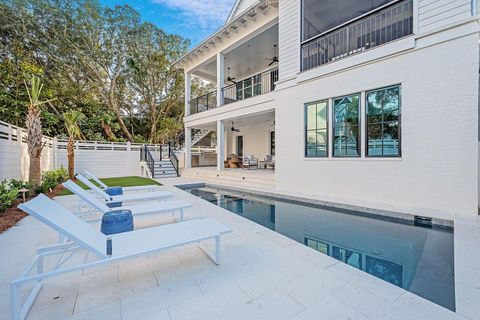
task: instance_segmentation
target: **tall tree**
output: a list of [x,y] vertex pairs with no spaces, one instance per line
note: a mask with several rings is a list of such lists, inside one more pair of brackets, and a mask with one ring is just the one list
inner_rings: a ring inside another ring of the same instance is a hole
[[138,102],[140,106],[144,107],[149,115],[150,129],[148,136],[151,143],[158,142],[157,131],[157,126],[161,117],[166,115],[160,110],[168,108],[168,100],[173,97],[177,98],[182,88],[178,84],[177,79],[181,77],[178,72],[173,66],[173,62],[186,52],[188,46],[188,42],[175,35],[168,35],[150,23],[144,23],[135,30],[134,40],[131,45],[128,60],[128,68],[130,83],[133,88],[140,98]]
[[27,94],[29,98],[29,102],[27,106],[28,112],[26,120],[27,138],[27,146],[30,159],[29,170],[29,182],[35,186],[39,186],[41,182],[41,154],[44,146],[43,141],[42,126],[40,114],[40,110],[41,106],[56,99],[51,99],[43,101],[40,101],[40,96],[42,91],[43,85],[38,77],[34,76],[31,79],[30,87],[24,82]]
[[84,115],[80,112],[74,110],[63,113],[63,116],[65,124],[65,128],[68,134],[67,152],[68,164],[68,168],[69,178],[73,180],[75,176],[74,152],[75,144],[75,139],[81,138],[81,130],[79,125],[80,121],[84,118]]

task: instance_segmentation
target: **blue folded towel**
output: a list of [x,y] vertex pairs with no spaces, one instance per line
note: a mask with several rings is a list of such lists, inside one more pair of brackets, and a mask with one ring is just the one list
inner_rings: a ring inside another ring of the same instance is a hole
[[[123,195],[123,189],[120,187],[109,187],[105,189],[105,191],[108,195],[113,196]],[[107,206],[111,208],[117,207],[121,207],[122,206],[122,202],[121,201],[119,202],[113,202],[107,203]]]
[[134,229],[134,224],[132,212],[129,210],[115,210],[106,213],[103,215],[101,225],[101,232],[107,235],[131,231]]

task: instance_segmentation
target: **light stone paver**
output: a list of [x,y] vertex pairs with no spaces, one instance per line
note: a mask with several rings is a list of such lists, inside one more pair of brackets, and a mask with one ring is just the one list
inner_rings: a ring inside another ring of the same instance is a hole
[[[463,315],[457,314],[313,250],[285,237],[172,186],[176,184],[194,181],[180,178],[162,180],[174,194],[174,198],[186,200],[194,205],[185,212],[185,218],[212,217],[231,227],[234,232],[224,237],[220,267],[214,265],[195,245],[191,245],[82,272],[73,273],[55,279],[47,280],[27,319],[157,319],[161,320],[188,319],[330,319],[468,319],[479,319],[478,277],[472,276],[480,262],[479,257],[459,244],[464,240],[470,246],[478,247],[480,225],[471,226],[467,220],[456,226],[455,240],[456,262],[465,260],[465,267],[456,263],[457,287],[457,308]],[[0,265],[0,319],[9,319],[8,282],[20,274],[33,257],[36,247],[57,242],[57,235],[31,217],[26,217],[15,227],[0,235],[0,250],[2,257]],[[153,215],[135,222],[138,228],[173,222],[171,217]],[[56,199],[64,206],[72,208],[77,204],[73,195]],[[465,235],[457,235],[464,228]],[[468,236],[468,232],[478,234]]]

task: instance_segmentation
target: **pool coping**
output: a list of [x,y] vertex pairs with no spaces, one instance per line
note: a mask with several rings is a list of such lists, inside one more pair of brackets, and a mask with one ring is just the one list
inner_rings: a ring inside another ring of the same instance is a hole
[[399,223],[418,226],[415,221],[417,217],[430,219],[433,228],[438,229],[448,229],[454,232],[454,221],[445,219],[429,217],[386,210],[376,209],[365,207],[339,203],[291,195],[275,192],[268,192],[255,189],[242,188],[238,187],[234,188],[229,188],[224,185],[207,182],[187,182],[174,184],[174,186],[180,189],[199,187],[209,187],[232,192],[240,192],[252,196],[261,196],[266,197],[272,200],[280,200],[296,204],[306,204],[321,209],[331,210],[342,213]]

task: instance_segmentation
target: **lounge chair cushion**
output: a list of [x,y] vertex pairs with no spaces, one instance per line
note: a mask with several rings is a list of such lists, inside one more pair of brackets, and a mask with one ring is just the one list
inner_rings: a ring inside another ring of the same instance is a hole
[[[123,195],[123,189],[120,187],[109,187],[105,189],[105,191],[108,195],[113,196]],[[118,202],[113,202],[107,203],[107,206],[111,208],[120,207],[122,206],[122,202],[120,201]]]
[[101,232],[107,235],[119,233],[124,232],[133,231],[134,227],[133,216],[131,211],[123,209],[124,210],[116,210],[105,213],[103,216],[101,224]]

